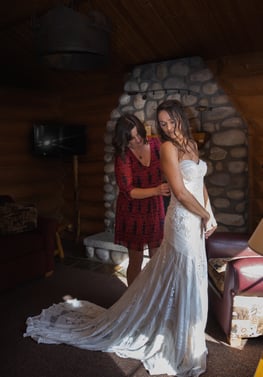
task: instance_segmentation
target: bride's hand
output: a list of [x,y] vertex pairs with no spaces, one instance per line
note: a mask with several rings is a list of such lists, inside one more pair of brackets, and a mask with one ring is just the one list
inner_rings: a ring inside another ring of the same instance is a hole
[[217,227],[217,226],[218,225],[214,226],[211,228],[205,231],[205,238],[207,239],[213,234]]
[[204,231],[205,235],[207,231],[207,224],[210,218],[210,214],[206,211],[206,215],[201,218],[201,235],[202,235]]

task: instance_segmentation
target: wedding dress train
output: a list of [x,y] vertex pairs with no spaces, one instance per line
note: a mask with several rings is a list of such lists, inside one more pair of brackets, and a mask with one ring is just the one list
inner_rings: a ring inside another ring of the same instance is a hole
[[[200,218],[187,210],[172,195],[165,221],[164,239],[158,251],[119,300],[107,310],[87,301],[72,300],[54,305],[42,311],[40,315],[28,318],[26,331],[24,336],[29,336],[40,343],[64,343],[84,349],[116,353],[119,357],[139,359],[151,375],[165,374],[179,377],[198,376],[205,372],[207,351],[205,340],[205,328],[207,317],[207,269],[204,240],[204,235],[201,229]],[[183,160],[180,165],[185,185],[203,205],[203,179],[206,172],[206,164],[200,160],[198,164],[189,160]]]

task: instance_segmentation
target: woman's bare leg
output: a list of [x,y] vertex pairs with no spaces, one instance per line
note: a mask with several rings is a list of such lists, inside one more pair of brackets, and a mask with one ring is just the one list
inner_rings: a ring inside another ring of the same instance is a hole
[[153,255],[158,251],[158,247],[156,248],[149,248],[149,256],[151,259]]
[[128,286],[129,286],[140,272],[141,270],[143,259],[143,251],[133,250],[128,250],[129,260],[129,262],[126,275],[127,275],[127,280]]

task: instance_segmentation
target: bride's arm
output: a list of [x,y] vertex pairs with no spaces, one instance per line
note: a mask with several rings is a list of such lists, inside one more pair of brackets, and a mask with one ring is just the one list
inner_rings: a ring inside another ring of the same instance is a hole
[[212,210],[210,201],[206,186],[204,185],[203,191],[204,193],[204,201],[206,210],[209,212],[210,216],[210,218],[206,225],[206,232],[205,234],[207,239],[216,229],[217,227],[217,222],[215,218]]

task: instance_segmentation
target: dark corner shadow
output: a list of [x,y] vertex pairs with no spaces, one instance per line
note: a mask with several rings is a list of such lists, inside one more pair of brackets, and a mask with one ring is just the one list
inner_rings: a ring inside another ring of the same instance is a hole
[[206,333],[209,337],[213,338],[218,342],[225,343],[226,345],[227,340],[225,335],[218,323],[214,317],[214,316],[210,309],[208,313],[208,318],[206,326]]

